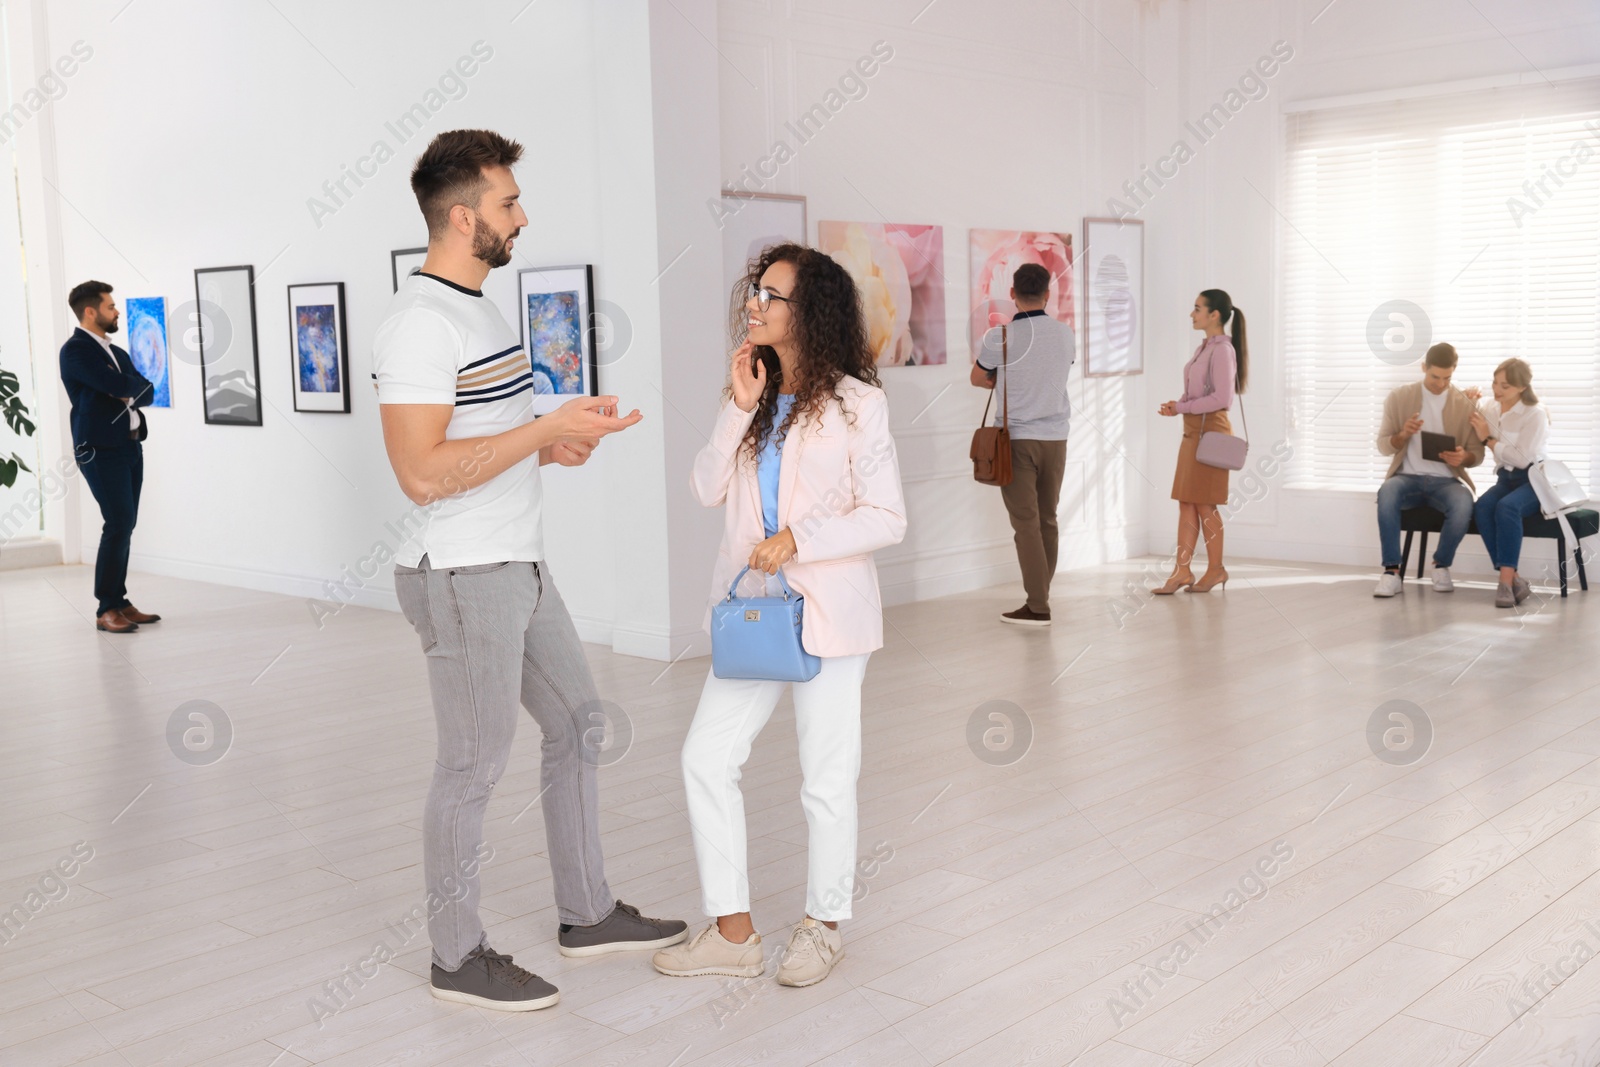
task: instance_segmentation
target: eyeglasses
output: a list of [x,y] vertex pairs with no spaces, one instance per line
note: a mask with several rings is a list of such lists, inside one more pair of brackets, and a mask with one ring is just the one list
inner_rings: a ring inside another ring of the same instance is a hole
[[792,302],[789,298],[781,296],[760,285],[753,285],[751,291],[752,295],[756,301],[758,309],[763,312],[769,310],[772,301]]

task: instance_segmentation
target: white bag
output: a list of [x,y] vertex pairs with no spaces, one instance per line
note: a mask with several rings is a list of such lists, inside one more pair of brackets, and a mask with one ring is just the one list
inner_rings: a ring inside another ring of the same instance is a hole
[[1529,482],[1539,502],[1542,515],[1548,519],[1556,519],[1560,524],[1567,543],[1581,551],[1581,544],[1575,536],[1566,515],[1588,502],[1587,494],[1580,482],[1564,463],[1553,459],[1540,459],[1529,466]]

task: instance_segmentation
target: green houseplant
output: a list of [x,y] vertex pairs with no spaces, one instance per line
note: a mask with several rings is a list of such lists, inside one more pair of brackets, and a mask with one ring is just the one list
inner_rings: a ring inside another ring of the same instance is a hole
[[[29,417],[29,412],[20,395],[20,381],[16,374],[0,367],[0,410],[11,430],[20,436],[32,436],[36,427]],[[21,457],[14,452],[8,457],[0,456],[0,487],[12,487],[19,471],[32,472]]]

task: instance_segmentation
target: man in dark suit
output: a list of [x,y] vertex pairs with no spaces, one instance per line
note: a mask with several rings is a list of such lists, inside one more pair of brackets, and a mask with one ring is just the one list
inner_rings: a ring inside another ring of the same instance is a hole
[[142,441],[148,436],[146,421],[138,409],[152,400],[152,384],[137,371],[125,349],[112,345],[107,335],[117,331],[120,314],[112,298],[112,286],[98,281],[85,281],[71,291],[68,302],[80,325],[60,350],[60,374],[71,404],[70,422],[77,464],[102,513],[104,524],[96,561],[94,593],[98,601],[96,629],[111,633],[132,633],[142,624],[160,621],[160,616],[139,611],[127,600],[126,573],[143,477]]

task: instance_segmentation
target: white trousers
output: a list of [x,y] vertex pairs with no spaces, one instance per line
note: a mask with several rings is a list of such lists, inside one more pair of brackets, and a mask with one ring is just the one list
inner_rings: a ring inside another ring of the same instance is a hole
[[750,911],[745,812],[739,781],[753,743],[769,719],[786,685],[792,684],[802,777],[801,800],[809,828],[807,914],[818,920],[835,921],[851,918],[857,843],[857,784],[861,759],[860,695],[869,654],[823,658],[819,674],[803,683],[722,679],[709,674],[683,748],[682,761],[688,808],[706,915],[713,917]]

